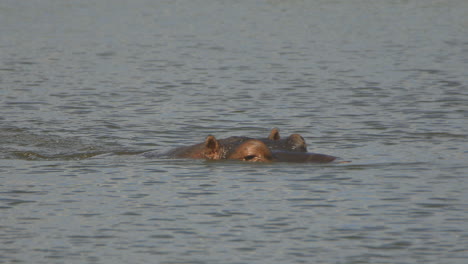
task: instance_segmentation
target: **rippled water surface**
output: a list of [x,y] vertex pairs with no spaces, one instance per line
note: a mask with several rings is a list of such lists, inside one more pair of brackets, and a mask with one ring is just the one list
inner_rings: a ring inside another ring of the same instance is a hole
[[[109,1],[23,1],[3,0],[0,7],[0,263],[210,263],[467,263],[468,255],[468,134],[468,2],[464,0],[325,1],[277,0],[241,1]],[[148,150],[165,151],[174,147],[201,142],[209,133],[220,138],[235,136],[265,137],[274,126],[279,128],[283,136],[299,132],[306,140],[310,151],[334,155],[353,162],[346,164],[260,164],[145,158],[141,153]]]

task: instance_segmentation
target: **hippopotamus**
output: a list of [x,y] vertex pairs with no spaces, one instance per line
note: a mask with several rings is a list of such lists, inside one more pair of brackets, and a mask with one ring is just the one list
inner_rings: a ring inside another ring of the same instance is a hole
[[336,157],[328,155],[307,152],[305,140],[298,134],[293,134],[285,139],[280,139],[279,130],[275,128],[270,133],[269,138],[262,138],[258,139],[246,137],[231,137],[217,140],[213,135],[206,136],[205,142],[186,147],[180,147],[168,152],[165,156],[173,158],[185,158],[214,160],[236,160],[254,162],[270,162],[274,161],[295,162],[329,162],[334,161]]
[[270,161],[273,159],[271,151],[266,144],[259,140],[245,137],[232,137],[218,140],[213,136],[211,135],[206,137],[205,142],[186,147],[177,148],[167,153],[169,157],[182,158],[207,159],[208,160],[220,160],[229,159],[249,161]]

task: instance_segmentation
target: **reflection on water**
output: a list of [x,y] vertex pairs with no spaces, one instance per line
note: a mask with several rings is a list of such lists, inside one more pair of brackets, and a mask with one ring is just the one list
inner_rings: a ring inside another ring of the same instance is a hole
[[[467,1],[390,1],[370,3],[366,1],[224,1],[199,0],[187,2],[138,0],[129,2],[105,1],[72,3],[45,1],[25,4],[21,1],[0,2],[1,45],[0,49],[0,262],[77,263],[292,263],[465,263],[467,256],[467,132]],[[298,133],[306,138],[309,151],[334,155],[354,162],[347,164],[258,164],[175,159],[144,158],[140,153],[149,150],[162,151],[200,142],[209,134],[222,138],[233,136],[265,137],[273,126],[281,129],[282,135]]]

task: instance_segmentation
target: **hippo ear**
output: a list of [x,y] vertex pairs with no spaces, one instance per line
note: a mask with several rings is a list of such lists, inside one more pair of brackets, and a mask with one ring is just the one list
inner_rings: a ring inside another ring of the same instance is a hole
[[269,140],[273,140],[275,141],[280,139],[280,137],[279,130],[277,128],[273,128],[270,133],[268,137]]
[[220,150],[220,146],[219,142],[214,136],[210,135],[205,140],[205,144],[204,155],[206,159],[219,159]]

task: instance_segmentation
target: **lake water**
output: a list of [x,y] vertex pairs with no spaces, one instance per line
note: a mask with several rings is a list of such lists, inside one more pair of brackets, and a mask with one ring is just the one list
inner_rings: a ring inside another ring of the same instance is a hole
[[[381,1],[355,0],[163,1],[138,0],[126,1],[31,1],[1,0],[0,11],[0,263],[159,263],[163,264],[342,263],[467,263],[468,247],[468,2],[464,0],[397,0]],[[139,153],[149,150],[165,151],[174,147],[202,142],[207,135],[265,137],[274,126],[279,128],[283,136],[298,132],[305,138],[310,151],[337,156],[353,162],[346,164],[262,164],[145,158]]]

